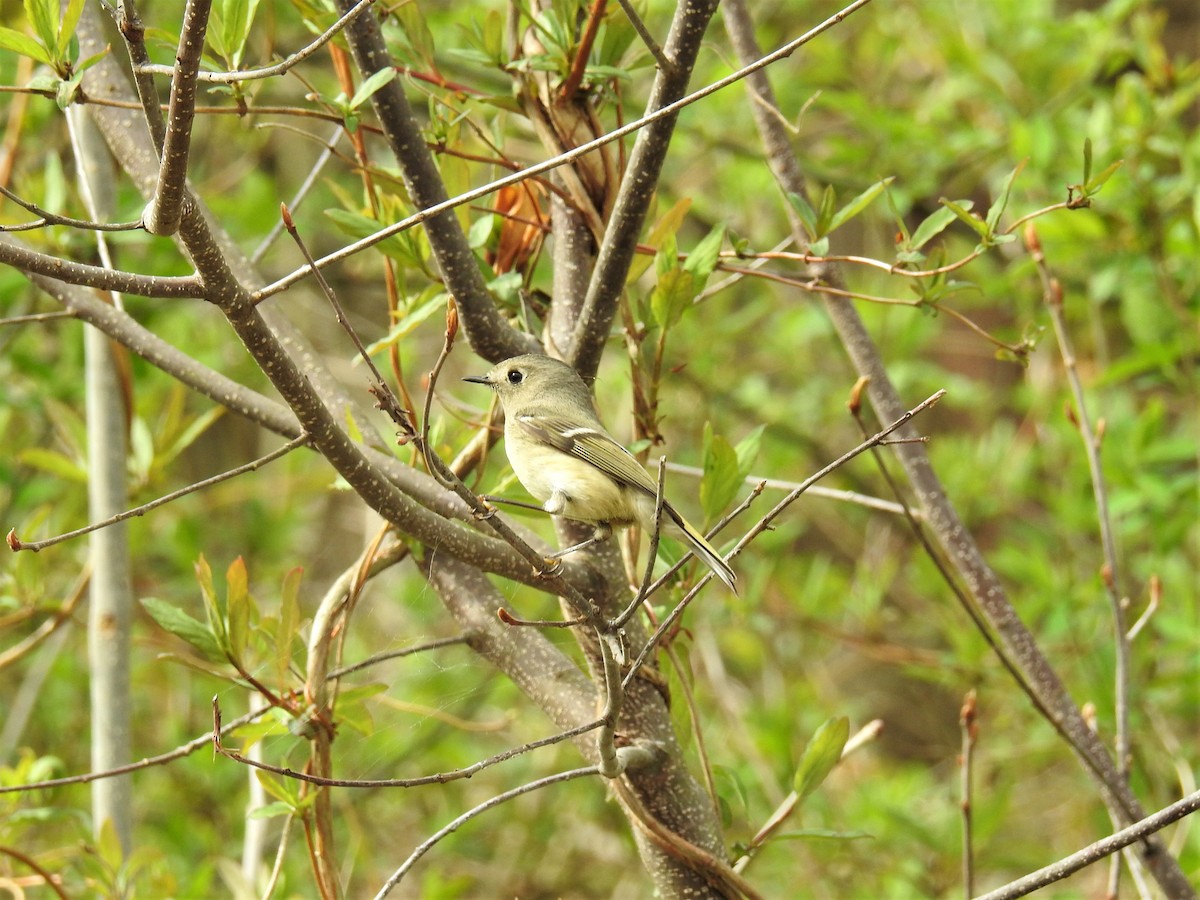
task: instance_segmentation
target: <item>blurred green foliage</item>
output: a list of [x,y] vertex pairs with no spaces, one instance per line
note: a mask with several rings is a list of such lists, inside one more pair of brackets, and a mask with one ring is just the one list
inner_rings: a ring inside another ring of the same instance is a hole
[[[1200,77],[1195,13],[1140,0],[1068,5],[1038,0],[1020,4],[876,3],[770,70],[810,191],[792,203],[829,233],[829,252],[891,261],[930,216],[944,229],[919,249],[933,267],[966,257],[981,241],[975,229],[940,212],[946,199],[984,215],[1008,194],[1000,226],[1064,200],[1084,180],[1084,143],[1090,140],[1094,174],[1122,161],[1088,208],[1054,211],[1035,220],[1047,260],[1059,280],[1092,415],[1104,420],[1103,459],[1131,622],[1143,613],[1159,578],[1161,603],[1132,646],[1133,785],[1151,810],[1192,789],[1198,688],[1197,298],[1200,294]],[[974,771],[977,887],[996,886],[1108,833],[1103,807],[1072,756],[1007,678],[899,517],[813,496],[802,499],[737,563],[743,596],[708,595],[690,608],[675,647],[696,706],[678,720],[704,734],[732,847],[743,847],[792,788],[807,740],[829,719],[884,720],[884,733],[831,771],[785,830],[802,835],[760,848],[746,875],[770,897],[804,883],[807,896],[959,896],[958,708],[966,691],[978,691],[980,733]],[[1036,271],[1019,240],[993,246],[926,305],[858,304],[904,397],[914,403],[943,386],[949,396],[918,423],[949,494],[1079,703],[1095,703],[1097,729],[1111,745],[1114,665],[1095,500]],[[702,260],[677,265],[674,248],[709,247],[708,234],[743,252],[770,250],[787,234],[785,199],[771,181],[739,86],[685,110],[665,172],[656,217],[680,211],[628,295],[663,330],[632,353],[656,371],[654,421],[674,462],[725,468],[702,489],[673,474],[667,490],[712,519],[728,500],[730,471],[799,482],[861,439],[844,407],[855,378],[814,294],[755,276],[712,291],[727,274]],[[300,685],[301,642],[281,641],[281,598],[293,591],[304,628],[328,582],[353,561],[374,528],[317,457],[304,452],[130,522],[136,591],[209,624],[229,611],[193,575],[202,556],[220,573],[245,560],[239,651],[280,692]],[[238,891],[248,772],[206,750],[135,775],[138,854],[130,859],[90,836],[86,785],[0,797],[0,845],[19,848],[62,875],[70,895],[203,897]],[[410,896],[639,897],[646,891],[625,821],[595,782],[577,781],[517,801],[473,823],[421,861]],[[333,745],[341,777],[409,777],[452,769],[550,732],[551,725],[466,648],[452,647],[367,669],[354,721]],[[0,512],[24,540],[46,537],[84,524],[81,325],[57,321],[0,327]],[[504,64],[501,4],[477,2],[465,27],[461,5],[402,3],[386,26],[453,190],[499,174],[466,160],[502,152],[523,163],[541,158],[514,106]],[[231,234],[251,253],[297,188],[332,125],[293,117],[210,115],[196,134],[194,182]],[[348,897],[373,892],[421,837],[504,788],[579,763],[569,747],[519,757],[468,781],[408,790],[338,791],[334,801]],[[136,358],[131,360],[134,501],[143,502],[276,446]],[[32,691],[29,721],[0,752],[0,784],[21,783],[88,769],[85,617],[76,608],[64,640],[0,671],[0,697]],[[315,247],[329,249],[408,209],[365,106],[346,95],[320,54],[299,81],[256,82],[234,94],[250,103],[336,111],[367,131],[376,181],[372,198],[346,155],[326,170],[296,215]],[[229,667],[208,665],[141,609],[135,631],[136,754],[152,756],[206,733],[214,693],[230,718],[246,708],[248,692]],[[368,343],[392,335],[410,378],[426,368],[441,339],[427,246],[412,233],[388,246],[412,321],[388,322],[378,257],[360,257],[331,273]],[[57,85],[44,96],[0,96],[20,130],[9,188],[53,211],[80,215]],[[346,640],[347,661],[454,633],[431,591],[404,566],[368,586]],[[7,558],[0,572],[0,652],[27,637],[70,597],[87,553],[83,541]],[[295,1],[291,9],[224,3],[217,57],[250,66],[295,49],[332,19],[321,4]],[[266,384],[213,309],[129,297],[127,307],[145,325],[219,371],[259,388]],[[606,123],[638,116],[652,72],[614,4],[588,70]],[[562,0],[540,22],[545,53],[526,62],[558,78],[572,57],[575,5]],[[319,299],[294,291],[279,301],[338,366],[351,356]],[[146,273],[186,272],[169,242],[115,234],[120,263]],[[764,48],[792,39],[836,7],[774,4],[759,24]],[[615,345],[597,390],[609,424],[628,435],[629,367]],[[849,287],[864,296],[930,300],[910,279],[849,263]],[[0,270],[0,316],[55,309],[10,270]],[[296,828],[277,896],[309,897],[308,862]],[[828,485],[889,496],[875,465],[864,456],[830,478]],[[446,388],[437,441],[449,453],[465,441],[464,403]],[[257,742],[278,765],[303,765],[305,741],[279,728]],[[715,25],[693,86],[727,74],[732,53]],[[86,238],[56,228],[26,237],[48,251],[90,259]],[[1173,834],[1185,872],[1200,874],[1200,841],[1182,824]],[[515,606],[534,618],[555,612],[545,596],[504,585]],[[0,83],[24,86],[35,73],[12,53],[0,54]],[[1055,896],[1096,895],[1106,875],[1097,865]],[[268,277],[287,273],[298,260],[279,242],[262,259]],[[523,288],[549,289],[548,254],[520,272]],[[472,231],[489,281],[498,228]],[[136,218],[143,202],[122,178],[118,219]],[[55,79],[73,80],[69,43],[55,38]],[[169,35],[179,14],[147,3],[142,16]],[[1025,354],[1004,354],[939,303]],[[649,3],[644,14],[652,31],[664,28],[671,4]],[[32,36],[43,32],[6,8],[0,25]],[[803,264],[771,260],[768,270],[804,280]],[[15,859],[1,857],[0,874],[29,876]],[[2,222],[28,221],[29,214],[5,202]],[[155,61],[170,61],[172,43],[154,43]],[[749,513],[761,514],[779,493],[770,489]],[[202,101],[233,108],[228,89]]]

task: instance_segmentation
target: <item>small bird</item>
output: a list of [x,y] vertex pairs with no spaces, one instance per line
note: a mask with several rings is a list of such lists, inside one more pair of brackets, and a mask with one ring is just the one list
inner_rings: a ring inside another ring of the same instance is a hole
[[[505,449],[515,475],[547,513],[597,526],[592,541],[604,540],[614,528],[638,524],[649,533],[654,527],[657,483],[635,457],[603,428],[587,385],[571,366],[549,357],[527,354],[504,360],[483,376],[469,376],[462,380],[487,385],[496,392],[505,413]],[[671,536],[679,537],[736,594],[736,577],[729,565],[695,527],[664,499],[661,518]]]

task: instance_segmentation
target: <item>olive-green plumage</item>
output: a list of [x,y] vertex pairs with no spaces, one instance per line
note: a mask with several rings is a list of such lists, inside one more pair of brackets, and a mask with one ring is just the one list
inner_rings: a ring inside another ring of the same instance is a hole
[[[504,360],[485,375],[467,377],[467,381],[489,385],[496,393],[505,412],[505,441],[508,458],[518,479],[549,513],[603,527],[624,527],[636,523],[649,532],[653,527],[657,483],[629,451],[608,434],[598,417],[590,390],[576,371],[565,363],[544,356],[524,355]],[[671,535],[681,538],[731,590],[735,590],[736,575],[703,535],[664,500],[663,521]]]

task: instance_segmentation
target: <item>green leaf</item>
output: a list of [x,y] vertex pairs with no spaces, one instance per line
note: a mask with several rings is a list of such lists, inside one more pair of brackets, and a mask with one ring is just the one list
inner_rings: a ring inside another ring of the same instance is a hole
[[735,446],[739,477],[743,482],[750,473],[761,447],[762,439],[765,429],[765,423],[756,427],[741,441]]
[[816,237],[825,237],[830,230],[835,210],[836,196],[832,185],[826,185],[822,193],[817,213]]
[[1091,138],[1087,137],[1084,142],[1083,155],[1084,159],[1083,172],[1083,182],[1085,185],[1090,182],[1093,159],[1093,148]]
[[211,10],[210,22],[207,34],[209,43],[215,52],[234,68],[240,67],[245,47],[248,40],[260,0],[218,0]]
[[433,72],[437,71],[434,53],[435,47],[433,35],[418,3],[403,3],[397,5],[392,11],[404,32],[410,46],[418,57],[425,69]]
[[718,518],[736,494],[742,483],[737,453],[727,439],[713,432],[710,424],[706,423],[704,435],[703,468],[704,472],[700,487],[700,498],[706,521],[712,521]]
[[227,658],[209,627],[178,608],[158,598],[148,597],[140,600],[143,607],[160,627],[183,640],[197,650],[206,660],[216,663],[226,663]]
[[665,274],[679,269],[677,239],[675,233],[669,233],[664,236],[655,256],[655,265],[656,275],[660,277]]
[[[674,204],[670,210],[657,220],[646,235],[642,242],[657,251],[661,248],[668,236],[674,237],[690,209],[691,199],[683,198]],[[653,260],[640,253],[635,255],[626,279],[626,284],[630,284],[637,280],[649,267]]]
[[894,181],[894,177],[888,177],[873,184],[859,195],[832,215],[826,232],[831,232],[863,211]]
[[21,463],[41,470],[58,477],[82,483],[86,483],[88,479],[86,468],[77,461],[58,451],[42,447],[28,447],[23,449],[17,454],[17,458]]
[[787,198],[791,206],[796,212],[812,240],[817,238],[817,215],[807,200],[802,194],[788,192]]
[[[422,249],[421,229],[411,229],[400,234],[391,235],[376,245],[376,248],[404,265],[424,268]],[[346,234],[357,239],[368,237],[383,229],[384,225],[377,220],[359,213],[337,208],[325,209],[325,215],[329,218]]]
[[67,54],[71,41],[75,34],[77,25],[84,7],[85,0],[69,0],[58,27],[56,47],[58,58],[64,58]]
[[280,610],[275,638],[274,659],[276,684],[282,686],[287,682],[292,656],[292,645],[299,628],[299,612],[298,597],[303,571],[302,567],[294,567],[285,575],[280,596]]
[[435,295],[424,303],[406,313],[392,329],[387,336],[373,343],[367,347],[368,354],[374,355],[405,338],[423,322],[435,313],[445,309],[446,304],[445,295],[440,286],[434,285]]
[[248,589],[248,574],[244,559],[239,555],[229,566],[226,573],[226,610],[228,625],[228,635],[232,661],[239,661],[244,658],[249,631],[250,614],[252,601]]
[[0,26],[0,50],[7,50],[30,58],[45,65],[52,65],[52,56],[42,45],[32,38],[11,28]]
[[970,213],[970,204],[966,201],[951,201],[941,197],[938,201],[958,219],[966,224],[982,238],[986,239],[988,235],[988,228],[985,222]]
[[187,449],[215,423],[226,411],[226,407],[218,406],[209,409],[191,421],[188,425],[160,455],[155,462],[157,467],[164,468],[170,465],[180,453]]
[[805,748],[793,779],[793,787],[801,802],[814,791],[825,779],[839,761],[849,735],[849,721],[845,716],[828,720],[819,727]]
[[99,834],[96,841],[96,849],[100,858],[112,872],[120,871],[124,857],[124,852],[113,819],[109,817],[102,822]]
[[155,457],[153,435],[145,420],[139,416],[135,416],[131,423],[130,430],[130,464],[137,475],[143,478],[147,476],[153,464]]
[[281,801],[275,801],[273,802],[251,810],[247,818],[252,819],[265,819],[282,816],[289,816],[293,814],[293,807],[288,803]]
[[486,247],[491,237],[497,217],[491,213],[479,217],[471,224],[468,234],[468,245],[474,250]]
[[343,690],[339,695],[337,713],[339,725],[346,725],[365,735],[370,735],[373,731],[373,721],[366,701],[387,690],[387,685],[379,683],[370,683]]
[[374,94],[397,77],[397,70],[390,66],[375,72],[360,85],[349,102],[349,108],[356,110],[361,106]]
[[204,556],[201,555],[194,566],[204,605],[209,628],[221,651],[222,660],[227,661],[231,650],[225,623],[225,610],[214,588],[211,569]]
[[999,221],[1007,206],[1011,195],[1011,191],[1017,177],[1025,166],[1023,161],[1010,174],[999,197],[989,209],[986,216],[987,236],[993,235],[999,226]]
[[695,277],[683,268],[675,268],[661,273],[650,297],[650,305],[654,319],[659,327],[666,330],[674,326],[690,306],[696,294]]
[[[918,250],[948,227],[958,217],[954,210],[944,205],[924,219],[916,228],[908,244],[909,249]],[[962,209],[969,211],[974,205],[972,200],[963,200],[958,202]]]
[[1123,160],[1118,160],[1108,166],[1093,178],[1086,181],[1084,185],[1084,192],[1090,196],[1099,190],[1123,165]]
[[48,49],[57,46],[58,26],[58,0],[25,0],[24,4],[26,13],[41,44]]
[[700,241],[688,256],[683,265],[684,269],[690,272],[695,276],[697,294],[702,289],[716,267],[719,260],[719,254],[725,237],[725,227],[724,223],[719,223]]

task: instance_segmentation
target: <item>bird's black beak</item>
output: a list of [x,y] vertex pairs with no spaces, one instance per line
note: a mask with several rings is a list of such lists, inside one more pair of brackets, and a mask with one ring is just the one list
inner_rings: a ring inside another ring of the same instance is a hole
[[491,382],[487,376],[476,376],[467,376],[462,378],[463,381],[468,382],[482,384],[490,386]]

